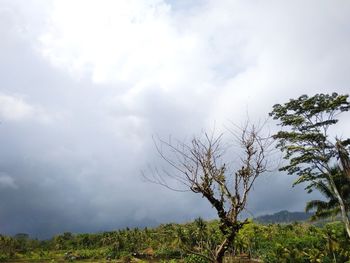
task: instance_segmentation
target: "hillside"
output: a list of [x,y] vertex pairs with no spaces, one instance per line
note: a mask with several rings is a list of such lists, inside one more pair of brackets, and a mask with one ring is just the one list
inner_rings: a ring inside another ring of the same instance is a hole
[[288,223],[306,221],[312,216],[312,213],[300,212],[290,212],[286,210],[285,210],[272,214],[264,215],[254,218],[254,221],[260,223],[264,224],[275,223]]

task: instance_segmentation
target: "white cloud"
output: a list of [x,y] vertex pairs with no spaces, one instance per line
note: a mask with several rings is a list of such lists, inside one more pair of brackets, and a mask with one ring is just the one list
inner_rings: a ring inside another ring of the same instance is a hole
[[32,105],[26,102],[21,96],[17,95],[6,95],[0,93],[0,118],[11,121],[31,120],[35,120],[40,122],[47,123],[51,121],[51,117],[44,111],[42,107]]
[[174,10],[170,4],[162,0],[104,1],[91,0],[69,1],[54,1],[49,27],[41,37],[41,51],[52,63],[69,71],[75,76],[91,78],[94,83],[113,83],[127,88],[123,97],[117,96],[137,106],[142,99],[155,89],[168,91],[165,96],[175,97],[187,108],[206,106],[201,109],[210,124],[216,119],[220,123],[232,118],[232,113],[240,111],[244,117],[246,108],[255,108],[252,113],[266,116],[272,105],[281,98],[280,93],[284,93],[283,100],[305,93],[327,92],[336,90],[343,91],[345,82],[350,80],[344,69],[349,67],[349,36],[341,31],[346,25],[347,11],[350,7],[347,3],[329,4],[325,1],[287,2],[271,1],[263,5],[252,1],[205,1],[199,6],[190,6],[191,10]]
[[[134,85],[144,85],[159,77],[163,71],[166,75],[165,79],[169,78],[167,68],[191,55],[195,47],[195,40],[185,35],[181,35],[172,24],[170,6],[159,0],[144,1],[138,0],[112,1],[108,0],[100,1],[93,0],[85,1],[61,1],[54,1],[54,7],[51,19],[51,28],[41,37],[43,54],[55,64],[67,69],[75,75],[90,73],[94,83],[102,83],[120,81],[130,83]],[[173,72],[176,76],[179,72]]]
[[27,103],[21,98],[12,96],[4,95],[0,95],[0,114],[2,118],[10,120],[18,120],[25,119],[31,117],[34,113],[35,112],[34,107],[33,107]]

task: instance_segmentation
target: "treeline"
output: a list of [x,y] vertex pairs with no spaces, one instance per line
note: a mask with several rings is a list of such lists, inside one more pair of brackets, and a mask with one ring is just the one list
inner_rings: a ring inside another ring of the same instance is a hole
[[[199,218],[189,224],[164,224],[156,228],[132,229],[127,228],[122,230],[92,234],[78,234],[66,233],[56,236],[49,240],[41,241],[31,239],[24,235],[14,237],[0,236],[0,259],[6,262],[17,259],[38,260],[60,260],[64,259],[72,261],[82,259],[112,260],[117,259],[123,262],[132,262],[133,258],[138,258],[146,261],[150,259],[158,259],[167,262],[207,262],[205,258],[196,256],[196,253],[210,255],[217,246],[224,238],[219,229],[219,221],[206,222]],[[306,223],[280,224],[272,224],[266,225],[250,222],[239,233],[235,240],[231,250],[226,252],[226,256],[235,257],[256,258],[268,263],[295,262],[346,262],[350,260],[350,247],[343,224],[339,222],[328,223],[321,227]]]

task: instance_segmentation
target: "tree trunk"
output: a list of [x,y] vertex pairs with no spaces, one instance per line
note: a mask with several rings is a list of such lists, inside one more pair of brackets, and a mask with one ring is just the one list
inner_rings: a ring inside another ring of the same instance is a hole
[[225,253],[227,249],[227,245],[228,243],[226,238],[222,244],[221,244],[216,253],[216,256],[215,263],[222,263],[224,258]]
[[346,208],[343,200],[333,180],[329,174],[331,185],[332,187],[337,199],[338,199],[339,205],[341,210],[341,214],[342,220],[345,226],[346,231],[349,239],[350,239],[350,223]]
[[345,206],[343,201],[338,192],[337,196],[341,210],[341,212],[342,220],[345,226],[347,234],[350,240],[350,223]]
[[216,251],[216,254],[215,263],[223,263],[224,257],[226,252],[230,245],[232,246],[232,244],[238,231],[236,230],[232,230],[232,231],[225,239]]

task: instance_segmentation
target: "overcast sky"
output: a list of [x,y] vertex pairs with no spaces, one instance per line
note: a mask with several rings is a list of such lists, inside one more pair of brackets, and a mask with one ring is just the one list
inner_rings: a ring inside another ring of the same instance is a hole
[[[152,134],[164,137],[171,135],[182,140],[214,127],[221,131],[233,122],[240,123],[249,115],[254,120],[265,119],[273,105],[304,94],[327,93],[331,92],[350,93],[350,1],[310,1],[152,0],[0,0],[0,228],[2,233],[11,234],[25,232],[37,237],[47,237],[63,231],[81,232],[109,230],[127,226],[143,226],[172,221],[183,222],[197,217],[214,218],[215,213],[205,200],[191,193],[177,193],[142,181],[140,171],[151,165],[161,165],[152,142]],[[255,215],[274,212],[284,209],[303,210],[305,201],[313,197],[306,194],[301,186],[292,188],[293,177],[273,172],[258,180],[249,202],[249,210]],[[342,136],[349,136],[350,119],[347,113],[338,130]]]

